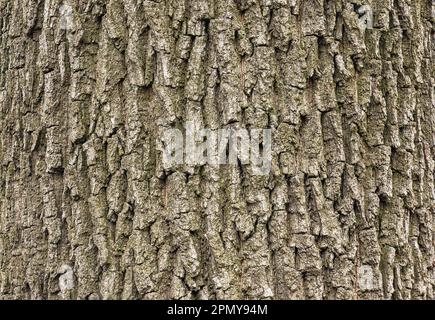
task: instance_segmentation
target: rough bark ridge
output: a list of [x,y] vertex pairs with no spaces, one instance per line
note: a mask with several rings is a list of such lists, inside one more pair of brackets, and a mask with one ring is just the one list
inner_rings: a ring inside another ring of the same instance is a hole
[[[430,0],[75,0],[0,0],[0,298],[94,299],[99,298],[147,299],[160,298],[190,299],[219,298],[330,299],[434,299],[434,165],[435,147],[433,5]],[[191,119],[207,128],[244,127],[273,129],[273,168],[269,176],[255,176],[248,166],[183,166],[171,171],[163,169],[159,145],[163,129],[179,127]],[[368,3],[374,12],[373,29],[360,27],[358,9]],[[72,25],[62,27],[61,5],[72,6]]]

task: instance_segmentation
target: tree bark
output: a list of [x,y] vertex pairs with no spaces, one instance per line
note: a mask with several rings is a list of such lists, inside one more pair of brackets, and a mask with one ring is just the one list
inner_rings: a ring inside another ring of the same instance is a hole
[[[433,2],[425,0],[107,0],[0,0],[0,299],[434,299],[434,231],[435,199],[434,183],[435,127]],[[249,165],[183,165],[170,170],[162,166],[162,133],[167,129],[181,127],[190,120],[205,128],[272,128],[272,169],[269,175],[254,175]],[[371,25],[361,25],[362,5],[370,5],[374,18]]]

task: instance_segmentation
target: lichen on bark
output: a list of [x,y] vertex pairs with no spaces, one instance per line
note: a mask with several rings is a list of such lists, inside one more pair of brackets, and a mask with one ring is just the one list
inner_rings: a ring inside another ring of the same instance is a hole
[[[86,0],[0,0],[0,299],[433,299],[435,283],[434,226],[435,204],[434,177],[435,141],[434,53],[434,4],[428,0]],[[215,131],[221,128],[269,128],[273,130],[272,169],[269,175],[254,175],[249,165],[182,165],[172,170],[164,168],[159,148],[164,130],[182,127],[188,120]],[[367,8],[373,13],[373,20],[368,19]]]

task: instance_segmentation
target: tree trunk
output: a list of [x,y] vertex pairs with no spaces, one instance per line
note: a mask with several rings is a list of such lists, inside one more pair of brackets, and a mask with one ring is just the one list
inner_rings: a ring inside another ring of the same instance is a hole
[[[434,299],[434,224],[435,208],[434,175],[435,142],[433,4],[427,0],[140,0],[0,0],[0,299],[335,299]],[[270,128],[272,132],[272,165],[269,174],[255,175],[250,164],[222,165],[185,163],[171,169],[163,166],[162,137],[167,129],[184,127],[189,120],[202,128]]]

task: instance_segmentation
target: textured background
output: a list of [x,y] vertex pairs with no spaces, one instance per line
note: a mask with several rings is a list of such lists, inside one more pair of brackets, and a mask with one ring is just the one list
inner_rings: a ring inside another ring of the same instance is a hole
[[[287,299],[433,299],[435,285],[434,254],[434,185],[435,127],[433,2],[423,0],[70,0],[72,21],[62,21],[61,0],[0,0],[0,299],[24,298],[51,299],[260,298]],[[163,170],[159,142],[164,129],[178,127],[190,119],[207,128],[273,128],[273,168],[269,176],[254,176],[249,166],[183,166],[171,171]],[[370,4],[374,12],[373,29],[360,29],[357,11],[361,4]]]

